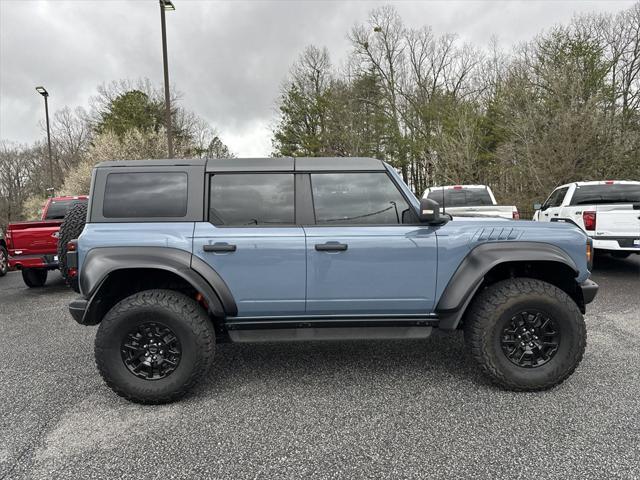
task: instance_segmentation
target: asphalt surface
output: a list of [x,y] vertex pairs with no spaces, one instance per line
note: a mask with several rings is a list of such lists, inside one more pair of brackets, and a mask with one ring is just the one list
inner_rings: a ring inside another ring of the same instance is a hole
[[93,339],[97,328],[78,326],[70,318],[65,306],[74,295],[55,274],[44,289],[27,289],[17,272],[0,279],[0,479],[39,478],[269,478],[640,478],[640,257],[626,260],[600,259],[593,277],[602,287],[586,317],[589,339],[584,361],[573,376],[562,385],[545,393],[512,393],[495,388],[482,377],[464,349],[461,336],[436,334],[426,341],[301,343],[295,344],[219,345],[213,374],[186,400],[167,406],[137,406],[116,396],[102,382],[93,363]]

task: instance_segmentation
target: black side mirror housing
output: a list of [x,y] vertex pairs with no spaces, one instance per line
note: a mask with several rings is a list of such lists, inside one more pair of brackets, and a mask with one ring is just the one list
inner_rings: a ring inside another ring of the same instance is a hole
[[438,225],[446,223],[448,220],[448,216],[445,217],[440,215],[440,207],[437,201],[427,198],[420,198],[420,205],[419,218],[421,222],[425,223]]

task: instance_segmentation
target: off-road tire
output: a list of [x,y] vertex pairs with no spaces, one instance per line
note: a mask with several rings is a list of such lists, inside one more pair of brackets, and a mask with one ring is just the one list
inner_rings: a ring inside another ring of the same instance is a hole
[[[97,367],[106,384],[117,394],[133,402],[145,404],[159,404],[172,402],[184,396],[210,370],[214,356],[215,336],[214,327],[203,308],[194,300],[180,293],[169,290],[147,290],[135,294],[120,301],[108,312],[100,324],[95,340],[95,359]],[[163,325],[170,329],[178,339],[181,346],[182,355],[176,369],[164,378],[152,380],[140,378],[132,373],[125,364],[121,352],[123,338],[127,336],[131,329],[150,321]]]
[[[536,279],[524,278],[515,278],[499,282],[483,290],[472,302],[464,318],[464,329],[465,341],[473,357],[494,383],[506,389],[518,391],[536,391],[549,389],[561,383],[573,373],[582,359],[585,350],[587,337],[585,322],[575,302],[563,291],[551,284]],[[544,312],[552,318],[560,331],[560,342],[556,352],[547,363],[533,368],[526,368],[512,363],[502,349],[501,342],[503,329],[518,312],[527,311],[527,309],[536,309]]]
[[45,285],[47,278],[48,274],[48,270],[42,269],[29,268],[21,270],[23,280],[26,286],[30,288],[39,288]]
[[8,254],[6,249],[4,246],[0,245],[0,277],[2,277],[6,275],[8,271]]
[[69,276],[67,261],[67,246],[68,242],[78,238],[82,232],[86,223],[87,207],[87,203],[78,203],[71,208],[65,216],[59,231],[58,244],[57,252],[60,272],[65,281],[76,293],[80,293],[77,275],[73,277]]

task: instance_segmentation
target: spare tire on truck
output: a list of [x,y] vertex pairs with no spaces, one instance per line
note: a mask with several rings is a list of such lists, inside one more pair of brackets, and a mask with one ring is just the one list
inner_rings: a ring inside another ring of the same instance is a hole
[[79,293],[79,287],[77,273],[74,272],[70,275],[69,269],[67,263],[67,246],[68,242],[78,238],[82,232],[86,223],[87,209],[87,203],[82,202],[77,204],[71,208],[65,216],[59,231],[58,244],[58,258],[60,271],[66,283],[75,291]]

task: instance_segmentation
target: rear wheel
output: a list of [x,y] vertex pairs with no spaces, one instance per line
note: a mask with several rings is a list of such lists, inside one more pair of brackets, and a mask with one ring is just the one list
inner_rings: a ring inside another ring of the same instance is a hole
[[68,242],[78,238],[82,232],[86,223],[87,207],[87,203],[78,203],[69,210],[64,219],[59,231],[58,244],[58,251],[59,269],[66,283],[75,291],[79,293],[79,288],[77,272],[70,272],[67,263],[67,246]]
[[43,286],[46,282],[48,274],[47,270],[43,269],[23,269],[22,274],[23,280],[26,285],[31,288],[38,288]]
[[492,381],[504,388],[520,391],[545,390],[561,383],[571,375],[581,361],[586,345],[586,328],[583,317],[574,301],[564,292],[553,285],[536,279],[518,278],[499,282],[485,289],[473,301],[465,317],[465,338],[472,355]]
[[0,277],[2,277],[6,275],[8,271],[8,256],[6,248],[4,246],[0,245]]
[[167,290],[147,290],[128,297],[116,304],[107,314],[100,324],[95,341],[95,357],[98,370],[107,384],[115,393],[133,402],[153,404],[167,403],[181,398],[205,375],[212,365],[215,341],[214,327],[202,307],[194,300],[178,292]]

